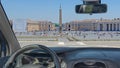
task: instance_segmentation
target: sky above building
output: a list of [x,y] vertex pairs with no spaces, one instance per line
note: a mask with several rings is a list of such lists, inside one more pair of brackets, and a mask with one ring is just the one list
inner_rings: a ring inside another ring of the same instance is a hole
[[120,0],[102,0],[102,3],[106,3],[108,6],[108,12],[103,14],[95,14],[91,15],[87,14],[76,14],[75,11],[75,5],[82,4],[82,0],[2,0],[2,3],[4,7],[9,19],[27,19],[42,20],[46,20],[51,21],[55,23],[58,23],[59,21],[59,12],[60,4],[62,5],[63,19],[63,23],[64,23],[74,20],[90,19],[98,18],[96,19],[103,18],[108,18],[106,19],[113,18],[119,18],[120,16],[119,14],[120,10],[119,8],[120,4]]
[[75,20],[92,19],[98,19],[103,18],[107,19],[120,18],[119,11],[120,13],[119,5],[120,7],[120,0],[102,0],[102,3],[104,3],[108,5],[108,12],[103,14],[95,14],[91,15],[87,14],[76,14],[75,11],[75,5],[82,4],[82,0],[2,0],[2,3],[5,10],[9,19],[13,20],[14,24],[13,22],[13,29],[16,31],[25,31],[26,27],[26,21],[25,21],[26,19],[39,20],[46,20],[50,21],[54,23],[59,23],[59,14],[60,4],[62,8],[62,17],[63,23],[69,22]]

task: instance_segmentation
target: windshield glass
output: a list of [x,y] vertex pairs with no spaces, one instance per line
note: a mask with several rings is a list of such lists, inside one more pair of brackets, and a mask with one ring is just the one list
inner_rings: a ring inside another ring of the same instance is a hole
[[2,0],[2,2],[3,6],[11,24],[15,34],[21,46],[22,47],[29,44],[40,44],[48,46],[62,46],[60,47],[67,46],[65,47],[69,46],[76,47],[76,46],[81,47],[91,47],[89,46],[97,47],[95,46],[102,47],[119,47],[120,42],[120,16],[119,14],[120,10],[118,6],[120,6],[120,0],[104,0],[100,1],[104,4],[107,4],[108,8],[107,12],[106,13],[94,14],[76,14],[75,10],[75,6],[79,4],[83,4],[84,3],[80,0],[28,0]]

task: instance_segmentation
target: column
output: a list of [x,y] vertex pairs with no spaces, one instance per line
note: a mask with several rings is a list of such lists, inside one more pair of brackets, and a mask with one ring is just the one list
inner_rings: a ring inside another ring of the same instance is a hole
[[103,29],[101,30],[105,31],[105,24],[103,22]]
[[112,24],[112,31],[114,31],[114,24]]

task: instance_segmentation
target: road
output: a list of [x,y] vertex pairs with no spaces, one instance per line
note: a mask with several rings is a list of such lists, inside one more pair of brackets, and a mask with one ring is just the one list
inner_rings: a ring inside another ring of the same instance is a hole
[[67,35],[63,36],[17,36],[17,38],[20,43],[21,47],[32,44],[39,44],[49,46],[63,46],[61,47],[66,46],[64,47],[68,46],[77,47],[75,46],[82,47],[120,47],[120,35],[118,36],[119,35],[114,35],[114,37],[112,38],[105,36],[107,37],[102,37],[99,39],[93,35],[96,35],[94,34],[89,35],[91,36],[87,36],[87,38],[83,38],[80,36],[75,35],[75,36],[68,35],[66,36]]
[[19,41],[21,46],[21,47],[32,44],[40,44],[48,46],[56,46],[60,47],[58,46],[62,47],[66,46],[65,47],[69,46],[76,47],[76,46],[81,47],[119,47],[120,49],[120,41],[70,41],[72,42],[68,41],[63,42],[65,41]]

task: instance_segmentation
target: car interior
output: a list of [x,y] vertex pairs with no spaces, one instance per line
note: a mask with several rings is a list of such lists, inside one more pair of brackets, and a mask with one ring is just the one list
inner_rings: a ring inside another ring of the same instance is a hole
[[[49,47],[49,45],[33,44],[28,45],[23,47],[21,47],[19,42],[11,26],[9,19],[2,3],[0,3],[0,68],[120,68],[120,48],[118,47],[106,47],[102,46],[98,47],[90,46],[92,47],[84,47],[74,46],[70,45],[70,47],[65,46],[61,47],[63,46],[58,47],[57,45],[52,47]],[[81,16],[82,14],[86,14],[91,15],[105,13],[108,11],[108,7],[107,3],[105,4],[102,3],[101,0],[82,0],[83,2],[84,3],[79,5],[77,4],[73,6],[75,6],[74,10],[75,13]],[[119,42],[118,40],[117,42]],[[29,4],[29,1],[28,2]]]

